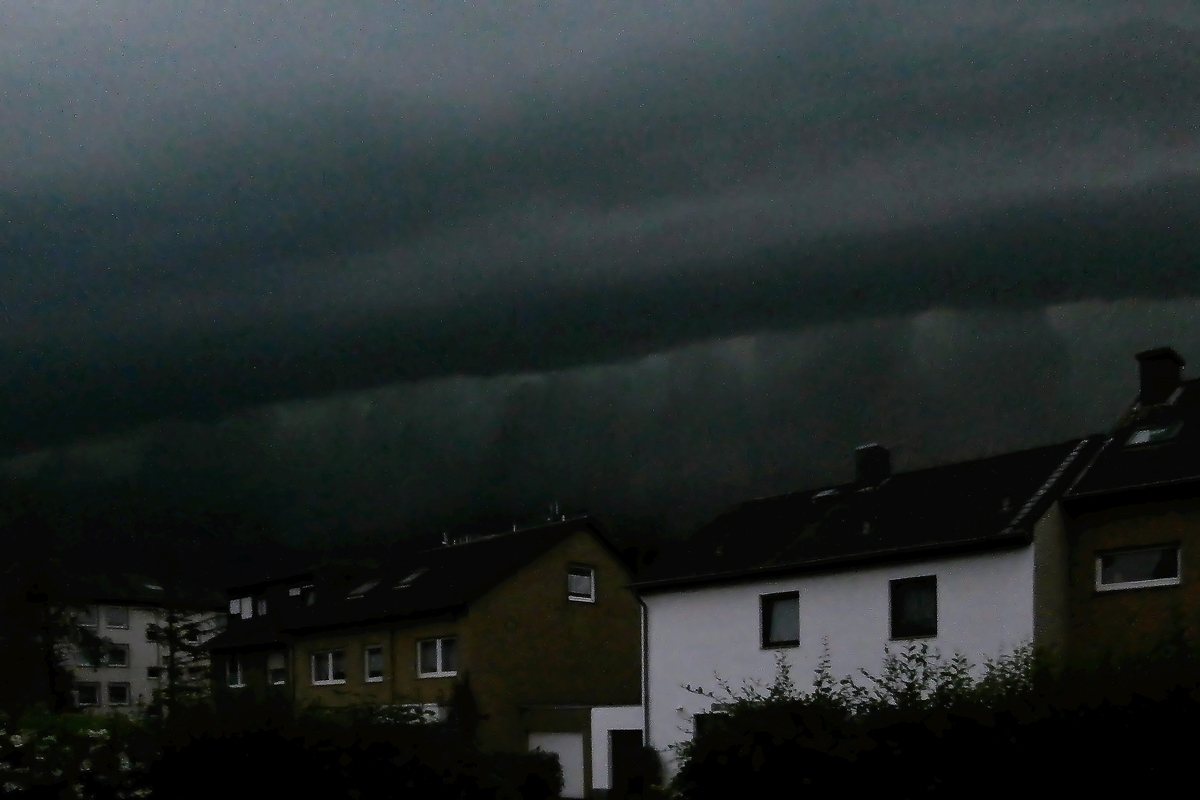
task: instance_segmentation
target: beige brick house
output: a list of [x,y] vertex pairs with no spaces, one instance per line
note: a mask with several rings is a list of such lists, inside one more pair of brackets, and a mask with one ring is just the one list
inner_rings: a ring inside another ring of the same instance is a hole
[[227,631],[211,643],[223,698],[236,693],[273,694],[294,708],[419,705],[444,720],[456,686],[468,681],[480,713],[479,741],[486,750],[522,751],[537,745],[560,753],[568,785],[564,796],[584,796],[582,787],[591,785],[592,711],[640,705],[641,613],[626,566],[594,523],[585,518],[443,545],[403,557],[377,571],[308,573],[232,589]]
[[1071,537],[1070,559],[1068,647],[1072,661],[1083,664],[1110,659],[1139,658],[1164,653],[1170,645],[1200,648],[1200,380],[1182,380],[1183,357],[1168,347],[1137,354],[1140,367],[1139,396],[1113,428],[1100,452],[1062,501]]

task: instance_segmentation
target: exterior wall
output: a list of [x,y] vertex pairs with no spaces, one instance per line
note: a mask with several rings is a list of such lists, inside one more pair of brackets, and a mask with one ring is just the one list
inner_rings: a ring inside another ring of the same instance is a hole
[[1034,643],[1053,663],[1060,666],[1066,662],[1068,639],[1068,603],[1069,549],[1064,513],[1056,502],[1034,527]]
[[[629,576],[622,564],[594,537],[581,532],[564,541],[477,603],[469,615],[472,645],[485,659],[470,676],[484,719],[480,729],[481,743],[497,749],[524,749],[528,730],[516,712],[520,707],[582,705],[632,705],[640,702],[640,605],[628,586]],[[596,603],[582,603],[567,599],[567,568],[571,563],[595,567]]]
[[[423,639],[447,636],[457,637],[459,674],[464,664],[470,663],[471,635],[463,621],[448,618],[404,627],[377,627],[304,638],[295,645],[295,655],[290,674],[298,707],[341,707],[360,704],[436,703],[442,705],[448,704],[454,689],[455,677],[417,678],[417,642]],[[344,684],[314,685],[312,681],[312,654],[342,648],[346,655],[346,679]],[[382,682],[366,682],[365,655],[368,646],[382,646],[384,650],[384,673]]]
[[[133,714],[142,712],[153,700],[156,691],[166,687],[167,681],[164,668],[167,663],[166,647],[147,639],[147,627],[164,625],[167,619],[166,609],[143,606],[115,606],[128,609],[129,624],[127,628],[108,627],[105,612],[112,605],[97,606],[98,626],[89,630],[113,643],[127,645],[129,653],[128,667],[104,666],[91,667],[78,664],[78,652],[72,647],[65,648],[64,654],[77,682],[100,683],[100,704],[86,709],[88,713],[103,714],[114,712]],[[130,704],[123,706],[113,706],[108,703],[108,687],[109,683],[127,683],[130,687]],[[203,672],[192,679],[197,686],[206,686],[209,663],[207,656],[180,661],[185,672],[189,667]],[[199,613],[191,616],[208,632],[200,637],[201,641],[215,633],[216,613]],[[150,677],[151,669],[161,670],[159,677]]]
[[609,733],[614,730],[636,730],[644,732],[644,710],[642,706],[628,706],[600,707],[592,709],[590,722],[591,732],[591,785],[594,790],[611,790],[611,759]]
[[[599,705],[633,705],[640,701],[641,612],[623,565],[593,536],[581,532],[560,543],[475,603],[459,618],[340,631],[334,634],[305,637],[296,644],[290,675],[298,708],[315,705],[338,707],[357,704],[450,703],[457,681],[468,678],[480,711],[479,741],[485,749],[524,752],[539,715],[560,718],[567,708],[584,708],[567,730],[544,729],[540,732],[589,732],[587,707]],[[417,675],[417,645],[420,640],[444,636],[457,637],[458,676],[420,679]],[[346,681],[336,685],[313,685],[310,669],[312,653],[339,648],[346,650]],[[596,603],[586,603],[567,599],[567,568],[574,563],[595,568]],[[365,682],[365,648],[371,643],[385,646],[384,680],[378,684]]]
[[[1068,640],[1072,661],[1083,667],[1108,658],[1143,657],[1161,653],[1165,645],[1176,642],[1193,647],[1200,646],[1200,501],[1194,500],[1131,507],[1084,515],[1071,521],[1072,543],[1070,562],[1069,606],[1070,610]],[[1166,544],[1174,542],[1181,544],[1182,571],[1180,585],[1101,592],[1095,591],[1095,561],[1098,551],[1130,546]]]
[[[683,689],[686,683],[720,695],[714,674],[727,681],[736,692],[746,680],[771,684],[776,672],[775,652],[783,652],[792,668],[797,689],[808,692],[823,652],[822,639],[828,637],[831,668],[835,679],[865,669],[878,674],[890,635],[889,580],[933,574],[938,576],[938,636],[922,640],[947,657],[959,652],[976,664],[1031,641],[1034,634],[1034,555],[1032,546],[1012,550],[926,561],[882,565],[848,572],[816,574],[647,595],[644,599],[648,610],[648,674],[649,722],[648,741],[662,756],[669,776],[676,768],[669,746],[691,738],[693,715],[710,711],[713,701]],[[801,639],[800,647],[768,650],[761,647],[759,595],[787,591],[800,591]]]

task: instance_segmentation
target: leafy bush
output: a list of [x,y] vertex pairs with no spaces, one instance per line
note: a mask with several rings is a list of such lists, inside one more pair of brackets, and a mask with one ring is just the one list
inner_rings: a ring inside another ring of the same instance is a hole
[[1030,776],[1038,775],[1037,787],[1108,794],[1118,791],[1143,792],[1155,773],[1174,761],[1186,761],[1197,745],[1200,716],[1197,662],[1179,658],[1062,673],[1054,672],[1027,647],[977,669],[959,656],[947,661],[919,644],[886,655],[882,672],[833,680],[826,650],[809,693],[797,691],[786,660],[780,657],[773,685],[746,684],[738,692],[718,678],[719,695],[694,686],[688,689],[724,704],[723,712],[698,717],[695,737],[675,748],[681,769],[667,792],[659,794],[697,800],[781,785],[817,792],[859,793],[882,792],[899,797],[970,793],[990,796],[1028,790]]
[[137,722],[121,717],[99,717],[80,714],[56,714],[43,711],[32,711],[15,720],[0,714],[0,769],[4,791],[30,794],[37,796],[97,799],[146,797],[150,795],[149,766],[156,754],[155,742]]

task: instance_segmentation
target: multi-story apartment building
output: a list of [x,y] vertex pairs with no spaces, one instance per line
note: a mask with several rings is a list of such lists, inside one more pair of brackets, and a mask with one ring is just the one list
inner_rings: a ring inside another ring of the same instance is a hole
[[[176,667],[176,685],[193,695],[204,696],[210,691],[210,660],[206,652],[197,648],[224,628],[225,616],[215,609],[177,608],[142,598],[108,597],[73,603],[76,625],[103,640],[103,652],[99,658],[73,643],[62,643],[61,650],[64,660],[74,675],[76,707],[91,713],[137,713],[147,710],[168,684],[168,667],[173,660]],[[166,633],[169,624],[181,636],[178,645],[169,648]]]

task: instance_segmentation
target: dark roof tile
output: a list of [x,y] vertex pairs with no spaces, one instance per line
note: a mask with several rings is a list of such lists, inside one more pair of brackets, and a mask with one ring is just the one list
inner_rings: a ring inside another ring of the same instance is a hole
[[676,585],[741,577],[758,572],[779,571],[958,547],[998,544],[1027,537],[1029,530],[1100,445],[1101,437],[1091,437],[1009,454],[892,475],[881,486],[863,489],[853,484],[810,490],[743,503],[718,517],[670,555],[666,554],[635,583],[644,591]]

